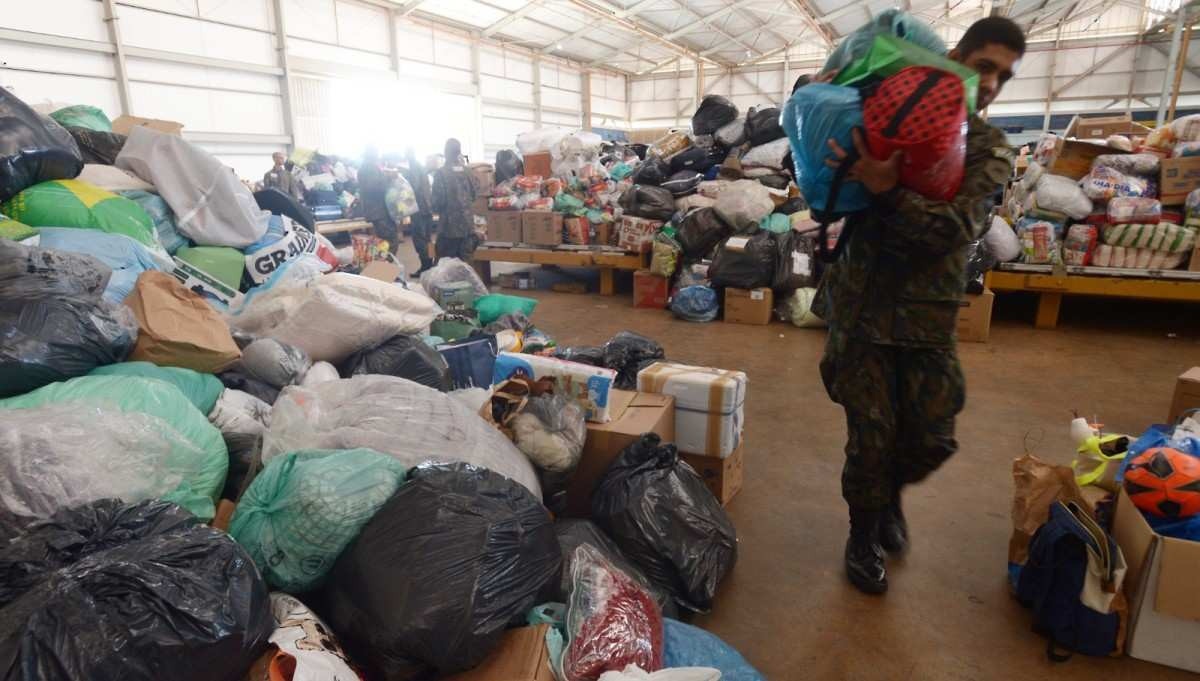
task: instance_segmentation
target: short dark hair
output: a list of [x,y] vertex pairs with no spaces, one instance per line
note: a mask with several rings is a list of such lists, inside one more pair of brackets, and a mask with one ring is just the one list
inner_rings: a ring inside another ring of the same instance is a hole
[[1020,27],[1009,18],[998,16],[989,16],[976,21],[968,28],[959,41],[955,48],[960,58],[964,58],[989,44],[999,44],[1024,56],[1026,45],[1025,37]]

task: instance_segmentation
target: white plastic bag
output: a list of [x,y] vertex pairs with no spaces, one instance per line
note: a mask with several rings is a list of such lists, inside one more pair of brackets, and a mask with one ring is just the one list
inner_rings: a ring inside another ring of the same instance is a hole
[[304,375],[300,385],[306,387],[311,387],[321,383],[340,379],[340,376],[336,368],[328,362],[318,361],[313,364]]
[[567,131],[560,129],[536,129],[531,131],[524,132],[517,135],[516,144],[522,155],[549,151],[567,135]]
[[697,191],[700,196],[716,200],[720,195],[732,182],[728,180],[707,180],[700,183],[697,187]]
[[520,483],[541,500],[541,490],[534,470],[527,458],[501,433],[455,398],[405,379],[382,375],[360,375],[352,378],[321,383],[311,387],[289,386],[283,390],[272,411],[270,428],[264,440],[262,457],[264,462],[283,453],[305,448],[332,449],[369,448],[392,456],[409,467],[425,462],[464,462],[487,468]]
[[747,137],[746,128],[746,119],[743,117],[739,117],[734,120],[718,128],[714,134],[715,140],[728,148],[738,147],[745,142]]
[[1007,262],[1017,259],[1021,252],[1021,246],[1014,230],[1003,218],[995,215],[989,228],[983,238],[990,252],[1001,262]]
[[811,311],[817,292],[815,288],[802,287],[795,290],[783,303],[782,311],[787,320],[797,327],[806,328],[820,328],[826,326],[826,322]]
[[220,430],[227,447],[231,451],[237,451],[252,446],[257,438],[264,435],[269,425],[271,406],[262,400],[248,393],[238,390],[227,388],[221,394],[208,416],[209,421]]
[[739,180],[731,183],[723,189],[717,198],[714,208],[718,214],[727,224],[739,229],[758,224],[762,218],[771,213],[775,206],[768,188],[756,181],[750,180]]
[[285,655],[294,659],[294,667],[289,677],[293,681],[352,681],[361,677],[348,665],[346,656],[330,632],[330,628],[306,606],[293,596],[282,592],[272,592],[269,597],[276,627],[268,640],[278,648],[277,656]]
[[437,314],[437,307],[432,299],[397,286],[366,277],[344,273],[332,273],[308,281],[305,285],[275,288],[247,303],[240,312],[227,318],[232,327],[254,335],[270,337],[302,349],[314,361],[338,362],[359,350],[374,346],[395,335],[417,333],[428,327]]
[[715,199],[704,196],[698,193],[693,193],[675,200],[676,211],[681,214],[685,214],[695,208],[707,208],[715,205]]
[[1200,114],[1194,114],[1178,118],[1170,124],[1170,128],[1176,140],[1180,142],[1185,142],[1200,141]]
[[720,681],[722,675],[720,671],[716,669],[700,667],[681,667],[664,669],[651,673],[645,671],[636,665],[630,664],[621,671],[613,671],[605,672],[599,677],[599,681]]
[[790,148],[790,141],[785,137],[751,148],[740,160],[744,168],[764,167],[778,170],[783,168],[783,161]]
[[487,296],[489,292],[483,281],[469,264],[457,258],[441,258],[433,267],[421,274],[419,279],[422,289],[431,296],[438,286],[454,282],[465,281],[470,283],[477,297]]
[[1093,207],[1092,202],[1076,182],[1069,178],[1047,173],[1043,173],[1037,181],[1036,196],[1037,206],[1043,209],[1063,213],[1077,220],[1081,220],[1087,217],[1091,212]]
[[243,185],[233,171],[208,152],[176,135],[157,132],[143,126],[135,126],[115,162],[116,167],[128,170],[153,185],[175,214],[178,231],[199,245],[228,246],[241,249],[256,242],[266,233],[270,213],[259,208],[250,190]]
[[81,173],[76,179],[93,185],[110,192],[135,191],[155,192],[153,185],[130,173],[114,166],[99,164],[85,164]]

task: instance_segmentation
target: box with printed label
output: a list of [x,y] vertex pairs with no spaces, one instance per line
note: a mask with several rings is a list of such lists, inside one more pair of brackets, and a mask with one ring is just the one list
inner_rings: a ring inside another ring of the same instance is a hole
[[1188,156],[1184,157],[1168,158],[1161,161],[1159,190],[1161,203],[1165,206],[1171,206],[1182,205],[1188,194],[1193,190],[1200,187],[1200,156]]
[[603,423],[610,421],[609,395],[616,378],[616,371],[544,356],[503,352],[498,354],[493,368],[493,386],[515,376],[537,379],[551,377],[556,379],[558,391],[579,403],[588,421]]
[[522,211],[521,215],[522,223],[522,236],[521,241],[528,244],[553,246],[562,244],[562,234],[563,218],[562,214],[545,211]]
[[622,216],[618,227],[617,240],[617,246],[628,251],[646,252],[650,250],[654,234],[661,228],[664,222],[626,215]]
[[748,379],[744,372],[686,365],[670,362],[658,362],[638,372],[638,392],[672,395],[675,399],[675,441],[680,451],[695,454],[726,458],[740,445],[744,419],[744,406]]
[[647,270],[637,270],[633,276],[633,299],[635,308],[663,309],[667,307],[669,292],[668,279],[654,274]]
[[966,294],[960,302],[960,306],[956,324],[957,340],[967,342],[987,342],[990,334],[990,323],[994,299],[994,293],[986,288],[982,294]]
[[773,292],[771,288],[739,289],[730,287],[725,289],[725,303],[724,322],[758,325],[765,325],[770,323],[773,309]]
[[565,243],[576,245],[588,245],[590,242],[590,223],[586,218],[576,217],[568,217],[563,220],[564,239]]
[[698,473],[706,485],[722,505],[727,505],[743,486],[743,465],[744,443],[727,457],[719,457],[685,453],[680,453],[680,457]]
[[517,211],[487,211],[486,216],[487,241],[510,242],[514,243],[522,241],[522,214]]

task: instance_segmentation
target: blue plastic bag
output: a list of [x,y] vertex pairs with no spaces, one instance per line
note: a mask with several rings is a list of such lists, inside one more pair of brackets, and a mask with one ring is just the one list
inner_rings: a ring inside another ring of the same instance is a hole
[[148,270],[162,270],[161,266],[144,246],[133,239],[122,234],[107,233],[98,230],[51,227],[44,227],[39,230],[41,247],[91,255],[112,268],[112,275],[103,295],[104,299],[119,305],[133,289],[140,274]]
[[494,335],[485,335],[453,343],[440,345],[436,348],[448,364],[453,389],[478,388],[486,388],[491,387],[497,352],[496,339]]
[[835,205],[828,205],[828,198],[833,185],[835,170],[825,165],[824,160],[834,157],[826,142],[832,138],[846,151],[854,150],[852,130],[863,125],[861,100],[858,90],[851,87],[814,83],[800,88],[786,101],[781,122],[790,142],[797,185],[812,211],[843,214],[865,209],[869,204],[869,194],[860,182],[843,182]]
[[679,291],[671,302],[670,309],[675,316],[686,321],[703,322],[713,321],[719,313],[719,300],[716,292],[707,286],[696,285],[686,287]]
[[174,212],[158,194],[139,190],[119,191],[120,195],[136,202],[147,214],[151,219],[155,227],[158,243],[172,256],[180,248],[190,245],[191,242],[177,231]]
[[875,36],[881,33],[889,33],[944,56],[947,52],[945,41],[926,23],[898,9],[889,9],[878,14],[873,20],[857,29],[843,40],[828,57],[821,72],[840,70],[866,55],[874,41]]
[[[1188,455],[1200,457],[1200,439],[1188,437],[1173,438],[1174,427],[1158,424],[1152,426],[1135,441],[1129,445],[1126,457],[1121,462],[1115,478],[1116,482],[1123,485],[1124,475],[1131,460],[1135,458],[1146,450],[1159,447],[1169,447]],[[1181,519],[1168,519],[1144,513],[1143,516],[1154,531],[1161,535],[1194,541],[1200,541],[1200,516],[1193,516]]]
[[750,665],[741,654],[715,635],[702,629],[668,618],[664,618],[664,668],[691,667],[704,667],[718,669],[721,673],[721,681],[766,681],[764,676]]

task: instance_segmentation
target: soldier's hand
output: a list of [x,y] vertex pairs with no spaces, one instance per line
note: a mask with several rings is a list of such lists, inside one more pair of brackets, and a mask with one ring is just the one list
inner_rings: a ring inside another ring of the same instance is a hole
[[[847,174],[846,179],[861,182],[871,194],[880,194],[888,192],[898,184],[900,164],[902,160],[902,151],[896,150],[887,160],[878,160],[871,155],[859,129],[855,128],[852,132],[853,141],[859,157]],[[844,162],[848,154],[832,137],[826,142],[835,158],[825,160],[827,166],[836,169]]]

